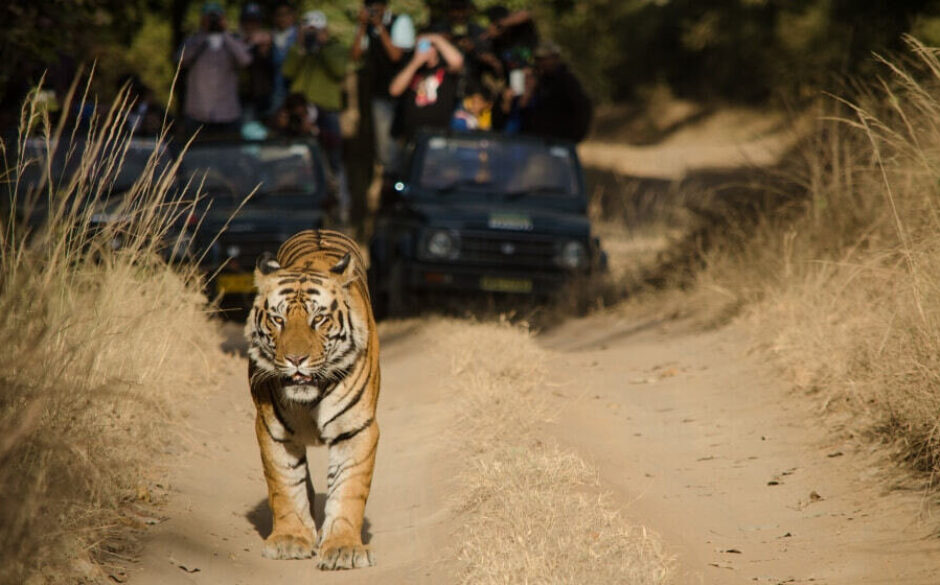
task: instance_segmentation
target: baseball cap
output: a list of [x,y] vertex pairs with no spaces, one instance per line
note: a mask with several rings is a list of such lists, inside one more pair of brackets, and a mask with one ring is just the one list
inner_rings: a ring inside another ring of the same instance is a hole
[[244,5],[240,14],[240,19],[243,21],[259,21],[263,20],[263,13],[261,7],[257,3],[251,2]]
[[494,22],[502,19],[509,15],[510,11],[505,6],[501,5],[494,5],[485,9],[483,12],[489,21]]
[[534,58],[542,58],[554,56],[559,56],[561,53],[561,49],[558,44],[550,40],[544,40],[539,43],[534,52]]
[[326,28],[328,22],[325,14],[319,10],[314,10],[303,13],[302,22],[303,26],[317,28],[319,29]]
[[201,12],[203,15],[214,14],[224,14],[224,10],[221,5],[217,2],[213,2],[205,2],[202,6]]

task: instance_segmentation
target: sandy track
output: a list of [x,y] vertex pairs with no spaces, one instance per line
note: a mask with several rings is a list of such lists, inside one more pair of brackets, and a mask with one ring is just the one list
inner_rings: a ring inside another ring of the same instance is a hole
[[883,474],[895,473],[858,447],[858,443],[824,428],[817,401],[793,393],[758,357],[740,327],[713,332],[692,332],[680,324],[622,319],[610,313],[568,322],[542,339],[542,344],[558,352],[553,378],[561,383],[551,392],[558,421],[545,429],[599,468],[603,484],[614,490],[629,519],[657,530],[679,561],[675,583],[733,584],[737,583],[892,584],[940,584],[940,542],[930,535],[937,522],[924,518],[921,493],[887,492]]
[[[557,415],[542,431],[594,464],[628,519],[661,533],[667,550],[678,557],[675,583],[935,584],[940,566],[940,542],[926,537],[933,524],[918,519],[919,495],[894,491],[886,495],[870,461],[851,441],[837,442],[811,410],[812,400],[790,394],[734,327],[716,332],[691,332],[680,324],[627,320],[612,312],[566,323],[540,339],[553,354],[546,392]],[[241,370],[218,394],[192,406],[192,446],[168,472],[172,496],[160,512],[168,519],[150,529],[142,562],[131,573],[131,584],[257,584],[274,582],[361,583],[455,583],[455,566],[447,560],[455,523],[447,492],[459,467],[444,438],[453,422],[455,401],[448,396],[450,365],[437,363],[433,345],[418,323],[383,338],[383,387],[380,409],[382,439],[372,495],[367,509],[368,533],[377,558],[376,568],[340,573],[319,573],[311,561],[269,561],[260,557],[261,541],[271,524],[252,426],[253,409]],[[310,453],[315,486],[323,486],[323,452]]]
[[[131,570],[129,583],[163,585],[180,583],[242,585],[281,583],[449,583],[451,571],[441,551],[450,533],[446,485],[454,469],[439,438],[450,421],[450,411],[443,404],[444,385],[433,383],[449,372],[449,364],[438,365],[427,351],[420,336],[404,330],[383,339],[383,384],[378,415],[382,434],[372,492],[366,512],[366,535],[376,554],[376,568],[344,572],[318,572],[313,561],[275,561],[261,558],[262,538],[269,532],[271,523],[259,455],[253,429],[254,411],[246,380],[247,365],[234,373],[223,389],[202,402],[191,404],[192,447],[168,473],[172,493],[167,505],[159,511],[167,520],[151,529],[139,567]],[[325,485],[326,461],[324,449],[311,449],[308,455],[315,490]],[[323,498],[315,499],[316,516],[322,518]],[[232,326],[226,331],[235,339],[240,333]]]

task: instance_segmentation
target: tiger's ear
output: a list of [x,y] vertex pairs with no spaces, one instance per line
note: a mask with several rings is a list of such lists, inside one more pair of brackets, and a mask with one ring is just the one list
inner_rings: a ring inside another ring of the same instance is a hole
[[341,275],[345,273],[351,263],[351,253],[346,253],[335,265],[330,268],[330,272]]
[[255,279],[256,287],[258,286],[263,278],[271,274],[281,268],[274,255],[269,252],[264,252],[257,258],[255,273]]
[[354,275],[354,270],[349,267],[353,264],[351,254],[347,252],[335,265],[330,268],[330,272],[338,275],[345,276],[342,280],[343,286],[347,286],[355,279]]

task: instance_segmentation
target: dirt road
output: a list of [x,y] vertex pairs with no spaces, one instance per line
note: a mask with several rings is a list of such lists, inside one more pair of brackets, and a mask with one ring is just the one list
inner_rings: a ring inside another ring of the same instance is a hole
[[[237,369],[222,389],[206,401],[192,405],[192,449],[176,462],[168,474],[171,494],[168,504],[161,510],[163,521],[151,530],[139,570],[132,571],[130,583],[164,585],[179,583],[242,585],[278,583],[305,583],[316,577],[316,583],[446,583],[449,569],[442,548],[449,538],[447,481],[455,470],[440,439],[451,419],[442,385],[433,383],[446,375],[450,365],[437,363],[420,345],[421,337],[407,329],[384,338],[382,396],[380,404],[381,447],[366,515],[365,539],[376,551],[377,566],[373,569],[334,573],[317,571],[312,561],[274,561],[261,558],[262,539],[269,533],[271,524],[257,444],[253,433],[254,410],[247,384],[247,366]],[[308,456],[315,491],[325,486],[326,462],[325,449],[312,449]],[[240,331],[234,326],[225,329],[237,348]],[[315,498],[315,516],[322,518],[324,499]]]
[[[662,534],[665,547],[677,560],[673,583],[936,584],[940,573],[940,542],[927,536],[936,523],[923,519],[918,494],[885,491],[869,456],[821,426],[812,399],[793,395],[753,350],[739,327],[713,332],[693,331],[681,323],[635,320],[613,311],[563,324],[540,339],[552,358],[545,392],[556,415],[540,429],[546,438],[572,449],[598,469],[602,484],[628,519]],[[165,520],[150,529],[143,559],[129,574],[132,584],[368,583],[455,583],[452,542],[460,527],[449,493],[461,461],[454,461],[446,438],[456,414],[448,388],[449,365],[439,362],[418,320],[383,336],[383,387],[379,418],[383,434],[372,495],[367,508],[368,536],[377,556],[376,568],[340,573],[320,573],[311,561],[271,561],[261,558],[261,543],[270,526],[259,459],[252,430],[253,410],[242,370],[206,402],[192,404],[191,449],[171,462],[169,502],[159,510]],[[323,486],[324,457],[313,450],[310,456],[315,486]]]

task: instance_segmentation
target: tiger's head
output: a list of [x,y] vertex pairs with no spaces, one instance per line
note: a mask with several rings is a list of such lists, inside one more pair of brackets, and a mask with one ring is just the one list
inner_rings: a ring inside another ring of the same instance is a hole
[[249,341],[248,353],[265,377],[279,377],[288,397],[299,400],[314,398],[325,385],[342,379],[366,347],[368,326],[351,284],[355,279],[355,272],[349,253],[330,267],[320,270],[307,266],[302,269],[282,268],[271,253],[259,257],[255,272],[256,296],[247,320],[245,333]]

